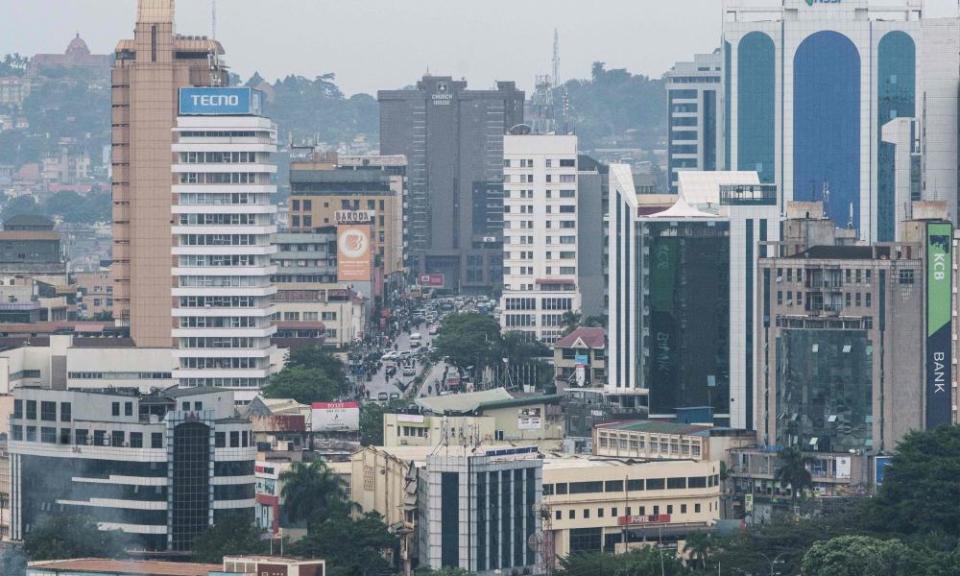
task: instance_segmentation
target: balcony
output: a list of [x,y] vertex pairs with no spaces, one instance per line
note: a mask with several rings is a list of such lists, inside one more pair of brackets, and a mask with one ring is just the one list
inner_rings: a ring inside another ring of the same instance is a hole
[[720,205],[755,206],[775,206],[777,202],[777,187],[773,184],[737,184],[735,185],[723,184],[720,187]]

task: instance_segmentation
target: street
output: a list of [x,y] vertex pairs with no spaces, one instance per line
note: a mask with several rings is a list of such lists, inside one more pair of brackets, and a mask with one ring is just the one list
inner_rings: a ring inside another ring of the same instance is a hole
[[[388,395],[398,394],[402,396],[406,392],[395,385],[399,382],[411,383],[415,377],[402,375],[403,368],[398,365],[397,373],[388,380],[386,376],[386,369],[392,363],[384,362],[370,382],[361,382],[369,393],[368,400],[377,400],[382,392]],[[433,337],[428,334],[429,324],[424,323],[408,332],[401,332],[395,342],[397,352],[414,351],[410,346],[410,333],[419,332],[422,337],[422,348],[431,346]],[[420,395],[426,395],[427,385],[441,378],[444,368],[444,363],[440,362],[433,366],[428,374],[423,388]],[[425,365],[421,362],[412,359],[415,369],[419,375]]]

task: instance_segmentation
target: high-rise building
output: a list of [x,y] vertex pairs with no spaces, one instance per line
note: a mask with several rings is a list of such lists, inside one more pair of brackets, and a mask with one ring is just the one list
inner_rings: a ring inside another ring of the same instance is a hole
[[274,334],[272,297],[276,291],[270,276],[277,272],[270,258],[278,251],[274,243],[276,207],[273,203],[276,168],[271,156],[276,152],[277,128],[260,110],[261,93],[248,88],[183,88],[180,92],[180,114],[177,119],[172,150],[175,156],[172,215],[174,220],[172,253],[174,355],[178,364],[174,376],[182,387],[221,387],[233,389],[238,402],[251,401],[270,375],[271,338]]
[[227,73],[218,60],[224,51],[219,43],[204,37],[175,35],[174,30],[174,0],[139,0],[134,39],[121,41],[116,48],[112,74],[113,194],[113,242],[114,314],[119,324],[128,326],[137,346],[156,347],[171,346],[171,214],[171,148],[177,111],[177,91],[182,86],[227,85]]
[[717,51],[710,54],[696,54],[693,62],[678,62],[665,76],[668,104],[668,170],[670,190],[676,194],[678,186],[678,173],[685,170],[704,171],[714,171],[723,167],[723,147],[720,140],[723,133],[722,96],[722,77],[723,55]]
[[[679,175],[679,199],[667,210],[639,216],[635,196],[631,198],[628,180],[611,181],[611,192],[626,193],[623,200],[614,201],[610,222],[611,278],[609,316],[610,351],[608,393],[619,398],[623,407],[634,407],[639,397],[647,396],[650,417],[672,417],[684,409],[707,407],[716,424],[751,429],[754,373],[753,338],[758,320],[754,314],[756,265],[759,243],[779,238],[779,215],[775,186],[761,184],[755,172],[684,172]],[[617,176],[624,171],[618,165]]]
[[472,290],[500,284],[502,277],[502,215],[503,137],[512,127],[523,123],[525,95],[511,82],[498,82],[496,90],[467,90],[467,82],[441,76],[424,76],[414,89],[379,91],[381,154],[403,154],[407,159],[408,190],[407,215],[409,262],[413,272],[443,274],[446,288]]
[[521,332],[546,343],[553,343],[562,336],[566,324],[563,318],[566,312],[580,312],[580,293],[578,289],[577,137],[570,135],[525,135],[504,136],[503,188],[503,292],[501,298],[501,324],[504,331]]
[[121,530],[149,551],[189,551],[196,536],[226,515],[243,514],[253,523],[255,484],[253,479],[256,448],[250,423],[237,417],[232,392],[216,389],[171,390],[143,395],[113,391],[87,391],[20,388],[13,391],[14,404],[10,422],[12,537],[19,541],[51,515],[67,512],[82,514],[97,523],[99,530]]
[[783,208],[790,201],[823,201],[827,214],[838,226],[855,228],[865,241],[893,241],[897,224],[897,208],[894,145],[883,140],[883,127],[893,119],[914,118],[918,121],[919,149],[922,159],[921,199],[946,201],[951,219],[957,218],[958,81],[960,77],[960,19],[923,19],[923,0],[894,0],[877,5],[866,1],[829,2],[805,0],[725,0],[723,23],[725,154],[727,169],[757,171],[763,183],[777,183]]
[[[841,454],[892,451],[907,432],[927,426],[929,409],[938,406],[939,395],[924,396],[925,388],[936,389],[937,374],[931,370],[924,385],[924,349],[942,351],[949,367],[951,288],[929,293],[925,259],[937,249],[949,251],[952,234],[949,223],[937,246],[925,251],[924,241],[859,245],[835,242],[834,223],[824,217],[819,203],[791,206],[784,226],[784,242],[769,244],[768,256],[759,258],[756,313],[762,319],[755,342],[757,363],[755,418],[758,439],[765,445],[796,446],[804,450]],[[926,337],[925,322],[934,335],[941,326],[930,321],[947,317],[943,341]],[[946,377],[946,415],[938,424],[950,423],[949,373]],[[935,223],[918,223],[921,237]],[[924,312],[926,299],[933,316]]]

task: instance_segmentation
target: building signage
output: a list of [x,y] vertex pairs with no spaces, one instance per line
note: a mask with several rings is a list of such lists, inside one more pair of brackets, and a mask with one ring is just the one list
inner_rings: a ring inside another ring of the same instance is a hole
[[890,464],[892,460],[892,456],[877,456],[875,459],[875,483],[878,488],[883,485],[886,469]]
[[311,405],[312,421],[312,431],[359,431],[359,404],[355,402],[318,402]]
[[617,520],[619,526],[624,526],[648,524],[670,523],[672,517],[668,514],[659,514],[657,515],[635,516],[619,516]]
[[338,282],[370,282],[372,269],[371,252],[371,238],[369,225],[342,224],[338,225]]
[[441,273],[434,273],[430,274],[421,274],[419,277],[419,283],[421,286],[435,288],[442,288],[445,284],[445,276]]
[[443,93],[439,94],[432,94],[432,101],[433,105],[438,106],[447,106],[451,104],[453,99],[453,95],[448,93]]
[[840,4],[842,0],[805,0],[806,4],[811,7],[817,4]]
[[337,224],[369,224],[375,222],[375,212],[370,210],[339,210],[335,212],[335,216]]
[[527,408],[521,409],[518,419],[518,430],[537,430],[542,428],[542,412],[541,408],[537,407],[535,408]]
[[926,265],[927,269],[926,346],[926,425],[929,429],[951,424],[952,401],[951,397],[952,363],[952,261],[951,251],[953,231],[951,223],[929,223],[927,227]]
[[179,89],[179,114],[184,116],[197,115],[260,115],[262,111],[262,93],[250,88],[235,87],[231,88],[215,87],[189,87]]
[[409,414],[397,414],[397,422],[418,423],[424,423],[425,419],[423,415]]
[[845,456],[836,458],[836,478],[841,479],[851,479],[851,474],[852,462],[851,457]]

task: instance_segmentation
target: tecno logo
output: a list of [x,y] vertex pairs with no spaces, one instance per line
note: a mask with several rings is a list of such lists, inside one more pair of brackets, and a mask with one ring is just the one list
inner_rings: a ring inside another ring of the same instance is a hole
[[816,4],[837,4],[841,3],[841,0],[804,0],[808,6],[812,6]]
[[192,104],[195,106],[239,106],[240,102],[240,99],[238,95],[227,95],[205,94],[195,94],[191,96]]

